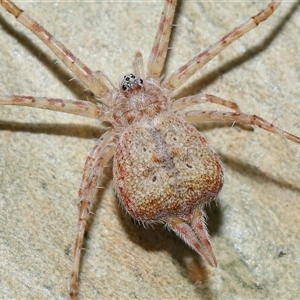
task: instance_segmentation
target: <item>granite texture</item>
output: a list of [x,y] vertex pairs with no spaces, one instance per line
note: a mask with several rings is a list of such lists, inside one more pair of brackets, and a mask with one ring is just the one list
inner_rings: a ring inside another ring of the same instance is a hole
[[[214,270],[172,233],[159,226],[147,229],[135,224],[122,211],[113,190],[111,164],[105,170],[101,183],[104,189],[100,189],[86,241],[81,270],[80,299],[216,299],[296,299],[300,297],[300,146],[259,129],[252,132],[229,126],[209,123],[197,126],[219,154],[224,163],[226,182],[217,202],[207,209],[209,229],[219,265]],[[78,192],[85,159],[95,141],[105,130],[105,126],[96,121],[76,116],[36,109],[0,106],[0,299],[68,299],[68,284],[78,213]],[[300,2],[285,2],[272,17],[246,36],[235,43],[213,60],[186,84],[180,95],[204,92],[237,102],[245,113],[258,115],[295,134],[300,135],[299,115],[300,105]],[[132,71],[133,53],[140,49],[147,59],[153,41],[162,5],[161,1],[130,3],[104,2],[90,3],[24,3],[19,4],[91,67],[103,70],[117,84],[122,76]],[[69,81],[72,76],[54,56],[6,12],[0,7],[0,93],[83,99],[89,96],[77,80]],[[184,63],[198,51],[204,48],[262,7],[262,3],[250,1],[246,3],[220,2],[181,1],[177,11],[170,53],[166,69],[167,73]]]

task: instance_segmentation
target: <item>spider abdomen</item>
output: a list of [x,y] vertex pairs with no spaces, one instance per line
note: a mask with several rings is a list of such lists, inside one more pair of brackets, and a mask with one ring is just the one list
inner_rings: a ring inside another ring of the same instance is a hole
[[214,151],[196,129],[184,120],[172,114],[160,114],[148,122],[137,123],[129,127],[121,135],[116,151],[114,161],[114,177],[116,189],[119,198],[128,213],[134,218],[141,221],[161,221],[165,216],[176,215],[186,219],[197,206],[201,206],[215,199],[223,185],[223,170],[219,159]]

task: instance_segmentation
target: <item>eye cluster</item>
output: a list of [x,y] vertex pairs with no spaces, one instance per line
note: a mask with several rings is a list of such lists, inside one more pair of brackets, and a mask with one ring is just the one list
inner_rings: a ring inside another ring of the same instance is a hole
[[139,77],[138,77],[133,74],[127,74],[129,75],[125,75],[120,85],[121,89],[125,92],[132,92],[141,89],[141,88],[143,85],[143,80]]

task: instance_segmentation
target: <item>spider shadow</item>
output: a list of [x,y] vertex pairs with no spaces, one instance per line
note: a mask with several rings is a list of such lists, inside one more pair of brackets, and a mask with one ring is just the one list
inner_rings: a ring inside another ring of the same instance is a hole
[[278,186],[283,189],[289,190],[295,192],[300,193],[300,185],[296,186],[288,182],[281,178],[279,179],[270,174],[267,174],[261,171],[256,167],[251,164],[243,162],[239,159],[235,159],[225,154],[218,153],[222,161],[227,169],[231,169],[238,173],[242,176],[251,178],[251,180],[260,184],[265,184],[265,185],[269,184]]
[[26,132],[34,134],[42,134],[58,136],[62,136],[75,137],[85,139],[97,139],[106,131],[96,126],[86,125],[82,124],[76,124],[74,127],[74,124],[60,124],[36,123],[32,123],[9,121],[4,121],[0,120],[0,130],[3,131],[22,132]]
[[[281,188],[296,192],[300,192],[300,184],[299,187],[293,185],[281,178],[279,179],[271,174],[267,174],[261,171],[250,163],[246,163],[239,159],[228,155],[219,151],[216,151],[226,169],[230,169],[231,169],[243,176],[248,177],[252,180],[259,183],[269,184],[273,184],[281,187]],[[200,133],[207,132],[212,131],[210,130],[229,128],[238,132],[247,131],[250,130],[238,126],[238,123],[233,127],[231,123],[216,123],[212,122],[210,123],[206,123],[198,124],[195,126]],[[252,130],[250,133],[254,133]],[[225,175],[226,171],[225,169]]]
[[[189,281],[193,283],[196,283],[195,288],[199,289],[199,295],[204,289],[206,294],[209,294],[210,286],[210,281],[208,268],[202,258],[179,238],[174,232],[166,229],[163,224],[153,224],[144,226],[139,224],[127,214],[126,215],[121,207],[118,211],[118,216],[122,226],[124,229],[128,239],[133,243],[147,251],[153,253],[162,251],[167,252],[170,257],[170,264],[175,263],[179,272]],[[222,214],[221,207],[214,201],[204,209],[207,215],[207,222],[208,230],[211,236],[217,235],[220,227],[222,227]],[[197,284],[201,281],[201,285]]]
[[[284,27],[289,21],[293,15],[300,3],[298,0],[291,8],[290,10],[278,25],[270,31],[270,33],[257,45],[252,47],[235,59],[233,59],[214,69],[199,79],[200,80],[192,81],[187,87],[183,86],[176,94],[176,99],[177,99],[199,93],[207,87],[212,85],[215,81],[223,75],[227,73],[253,58],[266,50],[280,33]],[[174,30],[176,32],[176,26]]]

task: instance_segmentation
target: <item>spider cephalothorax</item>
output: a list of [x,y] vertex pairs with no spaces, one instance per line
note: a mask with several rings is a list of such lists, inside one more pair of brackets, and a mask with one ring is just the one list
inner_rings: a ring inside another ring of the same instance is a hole
[[148,120],[161,113],[170,110],[171,103],[170,98],[170,91],[166,88],[161,87],[158,81],[151,78],[147,78],[144,80],[130,73],[129,75],[125,75],[120,85],[120,89],[113,94],[111,104],[111,123],[115,125],[116,130],[121,131],[130,125],[144,120]]

